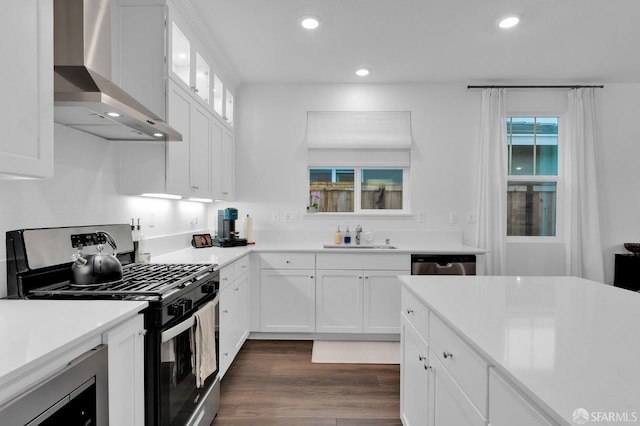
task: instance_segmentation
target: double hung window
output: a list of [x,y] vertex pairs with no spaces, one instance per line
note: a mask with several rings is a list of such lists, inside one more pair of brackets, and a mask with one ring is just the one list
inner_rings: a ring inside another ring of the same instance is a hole
[[558,171],[558,117],[507,117],[506,125],[507,129],[508,170],[507,185],[507,237],[556,237],[559,176]]

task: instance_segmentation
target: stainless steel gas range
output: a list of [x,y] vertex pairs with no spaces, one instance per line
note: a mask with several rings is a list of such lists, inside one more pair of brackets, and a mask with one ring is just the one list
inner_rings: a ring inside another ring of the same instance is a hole
[[[150,303],[145,312],[145,424],[156,426],[210,425],[216,415],[219,404],[220,387],[217,370],[201,380],[196,381],[194,327],[197,314],[215,309],[215,346],[207,356],[214,356],[218,366],[218,306],[219,276],[215,264],[137,264],[133,262],[134,252],[130,224],[26,229],[6,232],[8,298],[45,299],[77,299],[144,300]],[[122,266],[121,279],[100,282],[100,268],[112,254]],[[86,268],[87,258],[92,267],[91,274],[95,282],[79,284],[73,268]],[[118,243],[111,254],[103,255],[104,234]]]

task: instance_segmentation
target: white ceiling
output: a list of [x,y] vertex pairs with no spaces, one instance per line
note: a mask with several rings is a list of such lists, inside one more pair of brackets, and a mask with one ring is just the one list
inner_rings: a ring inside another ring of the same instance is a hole
[[[571,84],[575,83],[640,82],[640,0],[190,0],[208,27],[243,83],[282,82],[346,83],[360,81],[376,83],[411,82],[462,82],[466,84],[515,83]],[[500,30],[496,25],[497,18],[508,12],[518,12],[525,15],[520,25],[512,30]],[[322,19],[321,27],[314,32],[305,31],[298,24],[299,17],[313,13]],[[371,67],[371,75],[363,79],[353,75],[357,67]]]

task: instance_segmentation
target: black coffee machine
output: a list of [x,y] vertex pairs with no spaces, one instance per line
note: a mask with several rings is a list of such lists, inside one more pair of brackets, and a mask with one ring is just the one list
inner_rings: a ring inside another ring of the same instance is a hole
[[245,246],[248,244],[246,239],[237,237],[238,233],[235,229],[235,223],[238,218],[238,210],[234,208],[228,208],[223,210],[218,210],[218,220],[217,237],[213,239],[213,246],[226,247]]

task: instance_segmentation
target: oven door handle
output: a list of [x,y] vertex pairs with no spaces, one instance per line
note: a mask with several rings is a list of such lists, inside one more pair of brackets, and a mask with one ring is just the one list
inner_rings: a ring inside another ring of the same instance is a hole
[[[180,323],[161,333],[161,343],[164,343],[172,339],[176,336],[189,329],[195,325],[195,316],[193,313],[191,316]],[[213,303],[218,304],[219,302],[219,294],[213,299]]]

